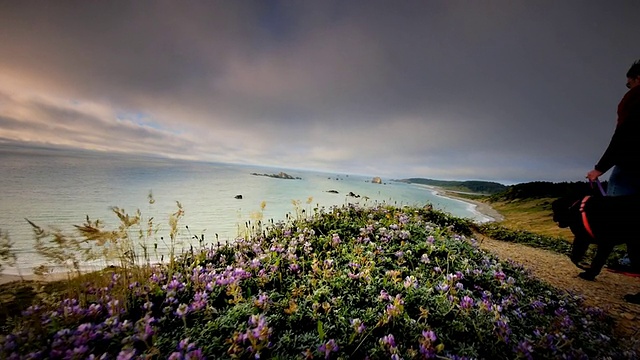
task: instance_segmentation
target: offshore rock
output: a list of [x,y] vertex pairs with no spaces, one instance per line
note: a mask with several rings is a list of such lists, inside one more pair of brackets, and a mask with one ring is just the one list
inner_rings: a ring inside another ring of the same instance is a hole
[[301,180],[301,178],[299,177],[294,177],[284,172],[281,172],[277,174],[267,174],[251,173],[251,175],[259,176],[263,176],[275,178],[284,179],[294,179]]

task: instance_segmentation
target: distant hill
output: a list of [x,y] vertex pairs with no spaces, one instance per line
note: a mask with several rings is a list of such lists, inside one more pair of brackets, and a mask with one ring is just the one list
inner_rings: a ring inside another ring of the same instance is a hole
[[464,192],[484,194],[490,195],[499,193],[506,190],[507,186],[496,182],[478,181],[473,180],[469,181],[450,181],[419,178],[408,178],[410,179],[393,180],[395,181],[409,183],[421,184],[440,187],[449,190]]
[[[492,195],[489,201],[519,200],[541,198],[558,198],[566,196],[582,195],[587,194],[596,194],[599,190],[596,188],[591,188],[588,182],[584,181],[580,182],[563,182],[557,183],[549,182],[538,181],[518,184],[509,186],[503,191]],[[607,182],[601,183],[606,192]]]

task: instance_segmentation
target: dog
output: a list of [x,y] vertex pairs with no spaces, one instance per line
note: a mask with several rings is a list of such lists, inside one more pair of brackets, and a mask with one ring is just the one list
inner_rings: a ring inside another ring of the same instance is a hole
[[[640,223],[640,195],[633,195],[612,197],[587,195],[560,198],[552,202],[553,220],[562,228],[570,228],[574,236],[574,239],[570,256],[571,260],[576,266],[585,271],[578,275],[585,280],[594,281],[604,265],[615,246],[626,243],[631,265],[635,272],[640,270],[640,233],[635,225]],[[589,268],[581,263],[588,249],[590,244],[597,244],[596,254]]]

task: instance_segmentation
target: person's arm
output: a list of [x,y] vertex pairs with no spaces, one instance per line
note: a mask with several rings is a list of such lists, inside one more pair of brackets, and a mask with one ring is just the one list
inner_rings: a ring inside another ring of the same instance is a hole
[[606,172],[622,159],[625,155],[625,148],[628,151],[629,146],[633,146],[635,142],[634,136],[637,132],[636,126],[632,126],[634,121],[637,122],[640,111],[640,86],[627,92],[618,105],[617,112],[617,121],[616,128],[608,146],[604,153],[592,171],[587,174],[587,178],[594,182],[598,177]]
[[606,172],[615,165],[616,160],[619,159],[622,145],[626,141],[625,126],[623,125],[618,125],[613,135],[607,148],[602,156],[598,162],[593,169],[601,173],[602,174]]

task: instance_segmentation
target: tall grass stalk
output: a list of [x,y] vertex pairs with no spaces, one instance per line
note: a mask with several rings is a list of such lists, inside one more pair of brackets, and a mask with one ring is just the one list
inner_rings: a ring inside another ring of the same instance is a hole
[[10,239],[8,232],[0,230],[0,273],[1,273],[5,265],[11,266],[15,266],[17,258],[15,253],[13,250],[13,243]]

